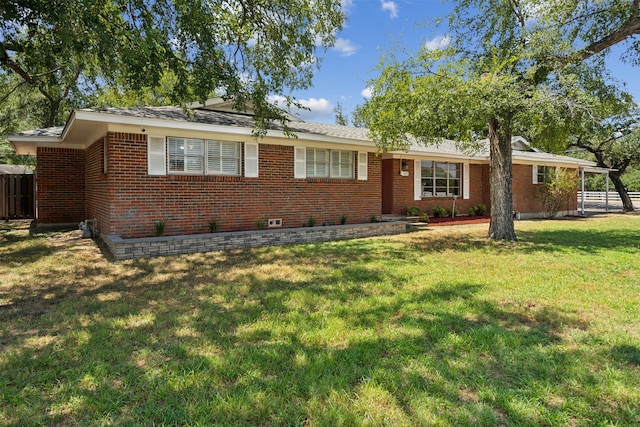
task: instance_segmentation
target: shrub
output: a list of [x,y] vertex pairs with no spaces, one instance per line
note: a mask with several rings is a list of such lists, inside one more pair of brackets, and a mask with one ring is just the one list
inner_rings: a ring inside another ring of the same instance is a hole
[[440,206],[436,206],[432,209],[433,213],[433,216],[436,218],[447,216],[447,210],[444,208]]
[[256,225],[258,229],[259,230],[263,230],[265,228],[266,222],[264,219],[260,219],[256,221]]
[[345,225],[347,221],[347,217],[346,215],[342,215],[340,218],[340,223],[341,225]]
[[487,210],[487,209],[486,205],[485,205],[481,203],[474,205],[473,207],[475,214],[475,215],[482,216],[486,214]]
[[209,232],[212,233],[216,233],[218,228],[217,223],[214,219],[212,219],[208,222],[209,226]]
[[407,216],[418,216],[420,213],[420,208],[415,206],[411,206],[407,208]]
[[378,217],[374,214],[375,215],[371,215],[370,220],[371,223],[377,223],[378,221]]
[[571,198],[575,197],[577,186],[577,175],[565,169],[557,169],[555,175],[550,181],[546,183],[539,189],[537,197],[541,202],[546,218],[550,219],[555,217],[563,208],[567,208]]
[[314,227],[315,225],[315,220],[313,216],[309,216],[309,217],[306,223],[305,222],[305,226],[310,227]]
[[164,220],[160,220],[154,223],[155,233],[157,237],[159,237],[163,235],[165,230],[166,221]]
[[420,221],[426,223],[430,222],[429,221],[429,215],[427,213],[423,213],[420,217]]

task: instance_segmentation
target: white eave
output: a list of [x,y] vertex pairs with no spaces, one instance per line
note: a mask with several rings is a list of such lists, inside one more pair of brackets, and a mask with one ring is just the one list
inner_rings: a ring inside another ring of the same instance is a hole
[[[9,139],[14,145],[18,154],[36,154],[36,147],[51,147],[85,149],[109,131],[118,131],[118,129],[126,129],[131,132],[149,134],[152,128],[154,133],[160,131],[169,136],[172,132],[199,132],[205,134],[215,133],[253,138],[253,128],[249,127],[214,124],[182,120],[173,120],[165,118],[156,118],[122,115],[105,112],[86,110],[73,111],[59,136],[38,136],[22,134],[10,135]],[[294,129],[289,133],[295,134],[297,138],[287,136],[283,130],[268,130],[264,138],[266,140],[272,138],[288,145],[304,145],[304,141],[364,147],[371,151],[376,147],[372,141],[358,138],[335,136],[312,132],[312,130],[298,131]],[[292,125],[305,126],[295,121]]]

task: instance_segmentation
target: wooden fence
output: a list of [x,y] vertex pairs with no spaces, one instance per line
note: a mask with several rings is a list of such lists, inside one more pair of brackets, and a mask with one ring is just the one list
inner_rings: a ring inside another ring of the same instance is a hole
[[35,212],[35,197],[34,174],[0,174],[0,220],[23,219],[27,219],[34,218]]

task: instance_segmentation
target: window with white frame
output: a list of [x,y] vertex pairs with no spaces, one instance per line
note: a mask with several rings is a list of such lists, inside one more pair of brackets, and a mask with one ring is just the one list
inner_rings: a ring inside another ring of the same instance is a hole
[[353,161],[354,157],[352,151],[332,150],[331,153],[331,177],[338,178],[353,178],[354,170],[354,165]]
[[541,184],[548,183],[552,181],[555,176],[556,172],[556,168],[552,166],[537,166],[536,176],[536,183]]
[[329,150],[312,148],[306,148],[306,177],[329,177]]
[[421,173],[422,197],[461,196],[461,163],[454,163],[430,161],[421,161]]
[[240,143],[234,142],[228,142],[190,138],[168,137],[168,164],[170,173],[197,174],[220,175],[240,175]]
[[306,148],[306,177],[326,178],[328,177],[349,179],[354,177],[354,156],[353,151],[320,149],[316,148]]
[[227,142],[208,140],[207,143],[207,174],[226,175],[240,175],[240,144],[233,142]]

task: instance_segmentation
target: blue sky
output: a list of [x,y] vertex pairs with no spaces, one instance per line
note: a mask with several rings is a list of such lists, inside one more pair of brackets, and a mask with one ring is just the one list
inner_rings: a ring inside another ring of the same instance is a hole
[[[316,71],[311,89],[292,93],[296,98],[312,110],[308,112],[299,112],[299,116],[306,120],[333,123],[335,115],[333,110],[337,103],[341,103],[345,112],[351,113],[356,105],[364,103],[367,85],[367,81],[376,75],[374,70],[384,52],[401,48],[411,53],[417,51],[422,43],[441,43],[446,36],[444,27],[423,24],[445,16],[450,12],[453,6],[451,2],[438,0],[342,0],[348,17],[343,29],[337,36],[337,43],[331,50],[317,53],[322,59],[320,70]],[[621,48],[617,47],[609,54],[607,62],[613,76],[620,81],[627,82],[627,91],[640,103],[640,68],[619,62]]]

